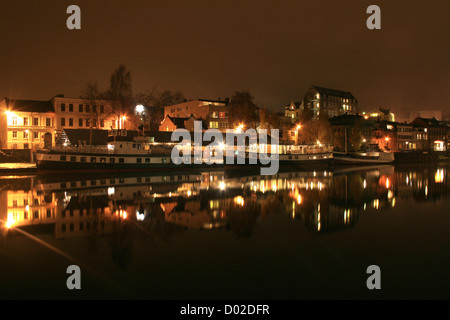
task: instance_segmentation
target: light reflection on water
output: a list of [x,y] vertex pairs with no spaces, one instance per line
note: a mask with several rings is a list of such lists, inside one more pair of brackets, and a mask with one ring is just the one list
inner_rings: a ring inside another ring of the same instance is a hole
[[[260,176],[249,173],[216,171],[188,172],[163,175],[127,174],[65,177],[51,176],[5,177],[0,180],[0,215],[3,242],[17,235],[16,227],[32,235],[67,241],[71,239],[84,239],[87,252],[96,252],[102,239],[107,239],[113,263],[124,271],[133,263],[133,243],[166,241],[174,237],[181,237],[189,231],[224,232],[236,239],[254,239],[260,225],[270,229],[273,221],[303,226],[312,235],[348,233],[363,220],[367,213],[396,214],[397,206],[408,203],[432,203],[448,197],[449,191],[448,167],[444,165],[430,168],[395,168],[391,165],[367,168],[314,171],[281,172],[275,176]],[[283,238],[278,229],[273,226],[272,236]],[[62,249],[70,252],[70,247],[59,244]],[[217,247],[227,245],[222,242]]]

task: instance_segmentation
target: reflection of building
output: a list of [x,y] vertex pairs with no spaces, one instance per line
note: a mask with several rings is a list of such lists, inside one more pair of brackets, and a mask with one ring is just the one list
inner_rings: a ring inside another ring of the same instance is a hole
[[55,131],[54,132],[55,119],[56,117],[52,103],[48,101],[20,100],[3,99],[0,103],[0,147],[11,149],[31,149],[35,150],[41,148],[53,146]]

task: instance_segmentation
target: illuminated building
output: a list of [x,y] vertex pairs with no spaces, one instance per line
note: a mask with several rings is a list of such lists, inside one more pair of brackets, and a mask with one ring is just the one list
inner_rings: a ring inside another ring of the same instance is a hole
[[358,101],[350,92],[320,87],[312,85],[305,95],[302,103],[305,109],[309,111],[312,118],[314,119],[318,119],[321,113],[325,113],[328,118],[346,114],[356,115],[358,111]]
[[207,127],[213,129],[218,129],[222,131],[226,131],[226,129],[231,128],[230,123],[230,111],[228,107],[229,99],[224,99],[226,101],[216,100],[195,99],[195,100],[188,101],[173,105],[167,106],[164,109],[164,117],[170,116],[172,118],[189,118],[193,116],[198,119],[206,120]]
[[55,132],[54,128],[56,115],[53,106],[50,101],[20,100],[13,100],[5,98],[0,103],[0,147],[8,149],[28,149],[35,150],[40,148],[51,147],[54,143]]

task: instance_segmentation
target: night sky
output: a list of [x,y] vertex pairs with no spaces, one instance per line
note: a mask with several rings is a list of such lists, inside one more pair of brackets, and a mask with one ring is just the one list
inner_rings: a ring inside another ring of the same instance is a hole
[[[384,107],[399,112],[410,110],[441,109],[445,115],[450,116],[450,1],[367,1],[363,0],[303,1],[249,1],[243,0],[209,1],[96,0],[50,1],[0,0],[0,97],[46,100],[57,94],[78,97],[88,81],[97,81],[102,88],[106,88],[112,71],[122,62],[131,70],[134,93],[155,87],[162,89],[181,90],[188,99],[202,98],[211,99],[231,97],[235,90],[249,90],[255,98],[255,102],[272,110],[282,111],[281,107],[293,100],[300,100],[311,84],[352,92],[358,100],[361,109],[372,110]],[[366,28],[367,8],[371,3],[381,7],[381,30],[370,30]],[[68,30],[66,8],[73,3],[81,7],[81,30]]]

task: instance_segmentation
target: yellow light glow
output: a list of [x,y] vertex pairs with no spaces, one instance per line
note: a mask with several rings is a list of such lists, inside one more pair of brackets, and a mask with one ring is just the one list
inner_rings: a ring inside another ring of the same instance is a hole
[[388,177],[386,180],[386,188],[388,189],[390,186],[390,182]]
[[10,229],[15,222],[16,222],[13,217],[13,214],[12,213],[8,213],[6,225],[6,228]]
[[439,170],[438,168],[435,174],[435,183],[443,183],[444,181],[444,172],[443,168],[440,168]]
[[236,205],[244,206],[244,204],[245,202],[243,197],[241,196],[236,196],[234,199],[234,203],[238,204]]

